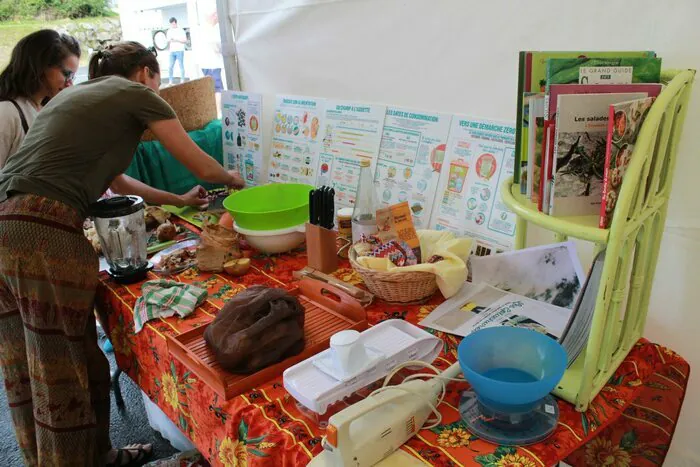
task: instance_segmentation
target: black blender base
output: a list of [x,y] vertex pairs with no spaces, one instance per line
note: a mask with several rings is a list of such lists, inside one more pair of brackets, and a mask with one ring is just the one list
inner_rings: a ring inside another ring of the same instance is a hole
[[503,446],[523,446],[538,443],[550,436],[556,429],[559,417],[559,411],[557,403],[553,396],[547,395],[538,406],[523,414],[513,414],[495,411],[479,402],[473,390],[467,390],[462,395],[459,407],[460,413],[470,432],[481,439]]
[[149,262],[148,264],[140,268],[129,271],[123,271],[117,272],[110,268],[108,271],[108,273],[112,279],[116,282],[120,284],[131,284],[145,280],[149,271],[153,270],[153,264]]

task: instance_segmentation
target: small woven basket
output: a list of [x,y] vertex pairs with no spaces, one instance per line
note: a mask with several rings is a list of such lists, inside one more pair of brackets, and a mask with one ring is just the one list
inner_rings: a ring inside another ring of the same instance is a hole
[[435,274],[427,272],[393,272],[379,271],[363,267],[356,260],[357,254],[351,246],[349,255],[349,259],[353,268],[362,278],[368,289],[377,297],[387,302],[405,304],[414,304],[423,302],[429,299],[438,289]]

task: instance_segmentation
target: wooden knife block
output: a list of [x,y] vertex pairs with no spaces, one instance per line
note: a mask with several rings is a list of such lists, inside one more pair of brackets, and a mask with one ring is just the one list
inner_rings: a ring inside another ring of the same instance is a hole
[[306,223],[306,242],[308,266],[324,273],[329,274],[337,270],[338,266],[337,243],[336,245],[337,232],[334,230],[330,230],[317,225]]

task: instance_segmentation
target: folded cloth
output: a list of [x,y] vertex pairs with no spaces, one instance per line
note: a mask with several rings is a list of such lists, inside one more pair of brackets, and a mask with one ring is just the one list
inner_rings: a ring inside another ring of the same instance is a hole
[[170,317],[176,314],[181,317],[185,317],[192,313],[207,297],[207,290],[198,287],[169,280],[155,280],[146,282],[142,286],[142,296],[136,301],[134,315],[135,332],[138,333],[143,327],[146,322],[152,319]]
[[434,273],[437,277],[437,285],[445,298],[449,298],[458,292],[467,278],[467,267],[466,262],[471,252],[473,240],[469,238],[456,238],[452,232],[446,231],[418,230],[417,234],[419,238],[422,255],[428,262],[433,257],[442,259],[436,262],[424,263],[411,266],[397,267],[390,259],[362,256],[357,258],[357,263],[366,268],[390,272],[405,272],[420,271]]

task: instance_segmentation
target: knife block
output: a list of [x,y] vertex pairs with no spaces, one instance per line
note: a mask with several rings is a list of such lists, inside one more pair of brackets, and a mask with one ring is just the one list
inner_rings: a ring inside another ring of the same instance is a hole
[[334,230],[330,230],[317,225],[306,223],[306,242],[308,266],[327,274],[331,273],[337,270],[338,266],[338,260],[336,240],[338,233]]

